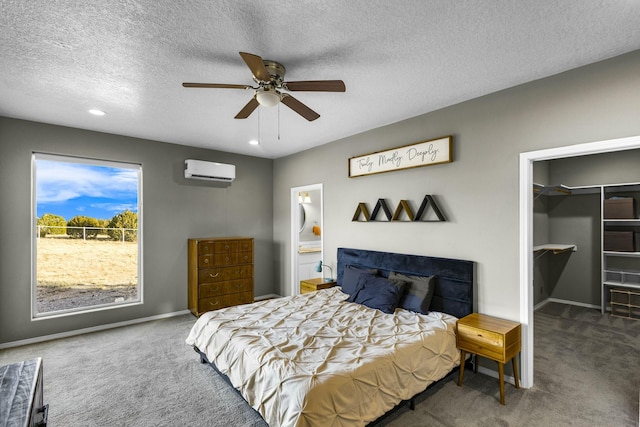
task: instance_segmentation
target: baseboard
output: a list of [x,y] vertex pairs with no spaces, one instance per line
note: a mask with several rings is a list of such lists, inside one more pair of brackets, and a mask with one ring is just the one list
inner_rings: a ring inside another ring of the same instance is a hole
[[281,296],[277,294],[265,294],[267,295],[263,295],[254,297],[254,301],[259,301],[276,298],[281,298]]
[[167,313],[148,317],[98,326],[70,331],[54,334],[31,338],[23,340],[9,342],[0,344],[0,350],[48,341],[56,339],[65,338],[104,330],[117,328],[151,321],[178,316],[191,313],[189,310],[184,310],[176,312]]
[[601,305],[596,305],[584,303],[577,302],[573,301],[554,298],[548,298],[534,306],[534,311],[540,308],[549,303],[559,303],[563,304],[576,306],[601,310]]
[[[494,378],[499,379],[499,373],[496,371],[485,367],[479,366],[478,368],[478,372],[483,374]],[[504,381],[511,384],[515,386],[515,377],[506,375],[504,375]],[[520,385],[521,387],[522,389],[522,385]]]

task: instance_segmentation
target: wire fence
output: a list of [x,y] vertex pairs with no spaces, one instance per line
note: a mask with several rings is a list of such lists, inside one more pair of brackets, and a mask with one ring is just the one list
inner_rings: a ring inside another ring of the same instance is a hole
[[36,233],[37,239],[51,235],[58,237],[62,237],[73,238],[85,240],[90,239],[96,240],[101,239],[107,239],[124,242],[132,242],[137,241],[138,235],[138,228],[118,228],[96,227],[59,226],[41,225],[36,225]]

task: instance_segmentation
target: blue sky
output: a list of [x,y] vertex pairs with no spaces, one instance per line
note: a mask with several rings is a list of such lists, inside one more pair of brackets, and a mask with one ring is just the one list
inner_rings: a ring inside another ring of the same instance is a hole
[[80,215],[101,219],[110,219],[115,215],[127,209],[136,212],[138,204],[138,171],[134,169],[37,159],[36,164],[36,194],[37,216],[41,217],[44,213],[49,213],[62,216],[67,222],[75,216]]

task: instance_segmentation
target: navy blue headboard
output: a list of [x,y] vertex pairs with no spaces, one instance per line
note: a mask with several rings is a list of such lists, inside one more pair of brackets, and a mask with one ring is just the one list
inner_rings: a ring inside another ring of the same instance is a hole
[[382,276],[387,277],[391,271],[409,275],[430,276],[437,276],[434,294],[430,308],[430,310],[444,312],[461,318],[474,311],[474,277],[475,263],[471,261],[394,253],[348,248],[338,248],[337,257],[338,264],[337,273],[337,285],[341,286],[345,265],[351,265],[366,268],[376,268]]

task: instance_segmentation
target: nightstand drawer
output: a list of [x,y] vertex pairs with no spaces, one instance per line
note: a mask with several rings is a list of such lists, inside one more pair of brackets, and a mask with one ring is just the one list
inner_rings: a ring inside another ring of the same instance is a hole
[[476,354],[495,360],[504,360],[504,348],[494,343],[490,343],[479,340],[474,340],[473,337],[464,337],[458,336],[457,341],[457,347],[470,353]]
[[459,346],[472,346],[495,354],[501,358],[504,350],[504,335],[486,330],[482,330],[477,328],[462,324],[458,324],[458,329],[457,333]]

